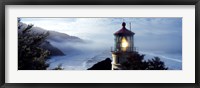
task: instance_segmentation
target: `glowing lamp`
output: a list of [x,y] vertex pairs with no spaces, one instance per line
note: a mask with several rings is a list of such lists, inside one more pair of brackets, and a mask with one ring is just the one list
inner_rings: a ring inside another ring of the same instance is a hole
[[125,38],[124,36],[122,39],[122,46],[123,48],[127,48],[128,47],[128,43],[126,39]]
[[120,51],[127,52],[132,52],[133,50],[134,45],[133,44],[133,37],[134,33],[131,31],[127,29],[126,30],[126,26],[125,28],[126,24],[124,21],[122,24],[122,28],[120,30],[115,33],[114,32],[115,38],[115,50],[113,51],[118,52],[122,52]]

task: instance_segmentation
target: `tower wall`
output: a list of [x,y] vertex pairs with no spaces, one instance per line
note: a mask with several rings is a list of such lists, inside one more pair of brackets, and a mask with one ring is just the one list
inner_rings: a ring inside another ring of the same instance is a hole
[[112,53],[112,70],[120,70],[125,69],[120,65],[123,63],[127,61],[128,54],[124,53]]

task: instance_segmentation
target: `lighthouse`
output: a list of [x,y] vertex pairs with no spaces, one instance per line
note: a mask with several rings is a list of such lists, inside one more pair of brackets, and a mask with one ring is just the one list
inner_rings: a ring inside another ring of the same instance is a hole
[[112,52],[112,70],[122,70],[124,69],[122,65],[121,64],[127,61],[127,57],[131,54],[134,54],[134,35],[135,33],[131,31],[126,28],[126,24],[124,21],[122,24],[122,28],[116,32],[114,34],[115,39],[114,40],[114,50],[110,51]]

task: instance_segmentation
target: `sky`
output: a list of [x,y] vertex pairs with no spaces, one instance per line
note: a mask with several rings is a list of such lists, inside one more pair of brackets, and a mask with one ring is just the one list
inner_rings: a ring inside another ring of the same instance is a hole
[[137,18],[122,18],[116,17],[118,18],[21,18],[21,22],[28,24],[34,24],[35,27],[40,27],[44,29],[49,30],[56,31],[68,34],[72,36],[76,36],[84,40],[95,42],[97,47],[95,48],[109,48],[114,46],[114,33],[122,28],[122,21],[126,22],[126,28],[130,30],[130,22],[131,24],[131,31],[135,32],[134,39],[134,44],[137,49],[141,52],[157,54],[161,54],[167,57],[180,60],[182,59],[182,18],[153,18],[149,17]]

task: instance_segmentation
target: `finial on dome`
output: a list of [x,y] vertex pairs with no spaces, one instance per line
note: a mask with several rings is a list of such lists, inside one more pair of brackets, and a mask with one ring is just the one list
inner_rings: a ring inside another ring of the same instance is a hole
[[123,21],[122,26],[125,27],[126,25],[125,21],[124,23]]

